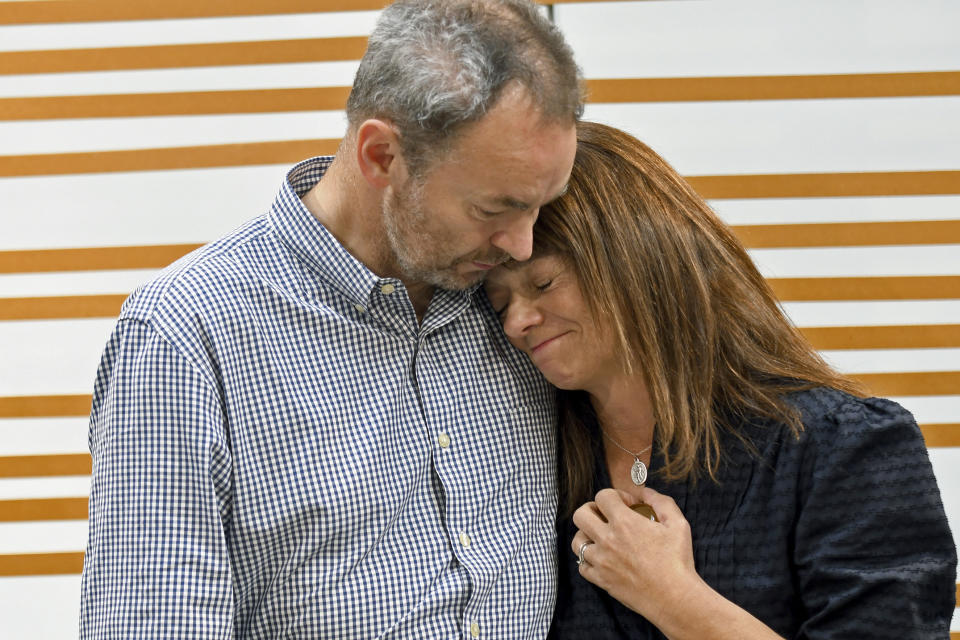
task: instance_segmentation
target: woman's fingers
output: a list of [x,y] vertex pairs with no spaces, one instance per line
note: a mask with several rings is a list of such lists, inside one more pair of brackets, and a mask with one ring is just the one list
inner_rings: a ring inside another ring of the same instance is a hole
[[[689,525],[673,499],[654,490],[645,488],[640,495],[641,499],[653,508],[661,522],[655,522],[633,511],[628,505],[635,503],[637,494],[627,494],[610,488],[598,492],[594,501],[583,505],[574,513],[574,522],[578,529],[571,543],[571,551],[578,560],[580,575],[641,615],[662,611],[667,601],[678,593],[685,593],[692,576],[696,576]],[[680,588],[664,587],[679,584]]]
[[579,555],[579,550],[582,544],[592,542],[592,540],[582,530],[578,530],[571,542],[571,549],[574,555]]
[[578,565],[582,564],[580,563],[581,558],[585,562],[589,562],[586,556],[590,545],[594,544],[584,532],[578,531],[574,537],[571,544],[571,550],[578,560]]
[[641,489],[643,501],[650,505],[656,513],[658,518],[662,524],[666,524],[672,520],[683,519],[685,518],[673,498],[648,487],[644,487]]
[[599,534],[599,530],[605,522],[604,517],[597,506],[595,502],[589,502],[582,505],[573,514],[573,522],[577,528],[584,532],[594,541]]
[[[576,510],[573,516],[573,521],[578,530],[571,543],[571,552],[579,558],[582,547],[587,561],[587,548],[584,544],[596,543],[612,547],[621,547],[654,532],[645,528],[657,524],[635,512],[628,506],[636,501],[632,494],[609,488],[596,493],[595,501],[586,503]],[[674,523],[686,523],[685,518],[673,499],[652,489],[644,487],[642,491],[642,499],[654,509],[661,524]]]
[[602,490],[596,494],[595,503],[607,522],[612,522],[616,517],[625,517],[625,512],[630,511],[628,505],[634,501],[629,495],[614,489],[609,488]]

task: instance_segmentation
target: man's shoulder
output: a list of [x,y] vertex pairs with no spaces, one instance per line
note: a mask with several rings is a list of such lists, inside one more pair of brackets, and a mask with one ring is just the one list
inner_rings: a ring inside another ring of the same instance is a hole
[[262,215],[249,221],[232,232],[187,254],[165,268],[153,278],[136,289],[125,301],[119,318],[152,322],[162,317],[200,311],[212,304],[224,304],[230,300],[234,292],[240,290],[251,281],[263,277],[263,269],[268,268],[271,253],[276,255],[277,249],[266,215]]

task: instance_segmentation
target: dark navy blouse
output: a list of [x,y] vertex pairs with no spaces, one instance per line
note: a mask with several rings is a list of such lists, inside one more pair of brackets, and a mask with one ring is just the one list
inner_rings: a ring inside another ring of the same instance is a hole
[[[802,414],[805,429],[798,439],[783,425],[748,425],[745,429],[760,454],[752,454],[732,436],[725,435],[726,458],[715,484],[706,478],[693,486],[685,482],[667,483],[656,477],[660,451],[653,454],[648,486],[673,497],[691,525],[696,571],[713,588],[788,639],[947,639],[955,602],[956,551],[922,436],[911,415],[896,403],[879,398],[859,399],[835,390],[817,389],[793,394],[793,400]],[[570,544],[576,530],[570,518],[558,523],[559,591],[550,639],[664,638],[655,627],[580,576]],[[611,486],[602,454],[599,449],[595,489]]]

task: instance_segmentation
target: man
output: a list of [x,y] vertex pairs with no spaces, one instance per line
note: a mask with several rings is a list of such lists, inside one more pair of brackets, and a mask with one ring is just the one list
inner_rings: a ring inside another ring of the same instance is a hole
[[307,160],[291,169],[270,212],[177,262],[126,302],[97,374],[89,440],[94,463],[81,612],[82,638],[149,638],[532,638],[546,635],[555,596],[555,474],[552,393],[530,365],[502,339],[496,318],[476,286],[494,264],[530,256],[532,227],[540,207],[563,191],[575,156],[575,122],[582,110],[578,72],[563,38],[532,4],[518,0],[425,0],[397,3],[384,11],[362,61],[348,105],[349,128],[336,157]]

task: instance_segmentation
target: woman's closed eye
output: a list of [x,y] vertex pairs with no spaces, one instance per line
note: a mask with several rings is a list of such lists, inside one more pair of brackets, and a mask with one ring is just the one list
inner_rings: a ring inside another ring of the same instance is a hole
[[[510,305],[509,302],[503,304],[499,304],[499,300],[491,300],[491,305],[500,320],[504,320]],[[552,278],[536,283],[532,283],[529,285],[538,293],[543,293],[550,289],[554,282],[554,278]]]
[[500,295],[492,296],[491,297],[488,292],[488,298],[491,307],[497,316],[502,321],[509,307],[509,299]]

